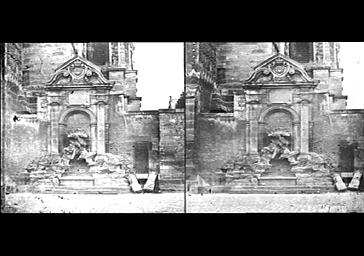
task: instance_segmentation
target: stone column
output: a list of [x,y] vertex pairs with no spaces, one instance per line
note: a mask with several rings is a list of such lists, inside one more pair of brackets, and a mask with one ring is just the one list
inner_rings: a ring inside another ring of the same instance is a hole
[[309,106],[307,101],[305,99],[301,104],[301,114],[300,133],[301,131],[300,138],[300,152],[303,153],[308,153],[309,151]]
[[109,131],[110,123],[105,123],[105,152],[108,153],[109,151]]
[[[57,137],[61,137],[61,135],[63,135],[65,130],[65,126],[67,126],[63,123],[59,123],[59,136]],[[63,142],[63,138],[60,138],[59,143],[59,153],[63,153],[63,149],[67,146],[69,145],[64,145]]]
[[258,134],[259,128],[258,121],[250,121],[250,144],[249,153],[252,154],[258,154]]
[[250,123],[247,121],[246,120],[245,127],[245,153],[249,153],[250,149],[250,142],[249,138],[250,134]]
[[258,152],[265,146],[264,143],[264,139],[263,141],[264,137],[262,136],[264,136],[264,132],[265,128],[264,130],[266,123],[264,122],[258,122]]
[[51,127],[51,122],[49,122],[51,121],[47,122],[47,150],[48,154],[51,154],[52,137],[51,134],[52,136]]
[[194,142],[195,138],[195,97],[186,97],[185,106],[185,124],[186,130],[185,128],[186,143],[185,147],[186,153],[186,172],[189,174],[193,173],[195,170],[193,159]]
[[96,123],[92,123],[90,126],[90,131],[91,149],[90,147],[91,152],[97,152],[97,125]]
[[99,102],[97,105],[97,109],[96,113],[97,119],[97,153],[101,154],[105,153],[105,106],[103,102]]
[[300,128],[299,125],[301,123],[297,122],[293,122],[293,133],[294,145],[294,149],[292,150],[299,152],[300,152],[300,145],[299,128]]
[[234,95],[234,118],[241,119],[245,119],[245,110],[246,106],[245,101],[245,95]]
[[50,154],[58,154],[58,143],[59,131],[58,122],[57,117],[58,119],[59,105],[57,104],[51,104],[50,107],[50,150]]

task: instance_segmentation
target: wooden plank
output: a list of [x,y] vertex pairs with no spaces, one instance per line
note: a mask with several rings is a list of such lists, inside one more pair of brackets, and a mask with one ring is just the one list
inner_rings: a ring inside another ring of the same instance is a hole
[[353,177],[349,185],[348,184],[348,189],[351,190],[358,190],[360,184],[360,180],[362,176],[362,173],[358,170],[356,170],[353,175]]
[[154,172],[150,172],[152,173],[149,173],[147,181],[143,187],[143,189],[144,191],[153,192],[155,188],[155,182],[157,178],[157,174]]
[[136,175],[134,174],[129,174],[129,176],[128,177],[131,188],[134,193],[138,193],[142,192],[142,188],[137,179]]
[[345,184],[342,180],[341,176],[337,173],[334,173],[333,176],[334,183],[337,190],[340,191],[346,191],[347,189],[346,185]]

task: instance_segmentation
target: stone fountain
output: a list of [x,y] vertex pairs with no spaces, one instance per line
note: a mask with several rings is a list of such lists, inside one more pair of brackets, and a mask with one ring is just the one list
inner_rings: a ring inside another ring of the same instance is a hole
[[260,151],[258,155],[250,155],[242,151],[228,161],[216,172],[217,176],[218,184],[234,189],[245,187],[253,188],[262,187],[301,187],[327,187],[327,189],[333,189],[333,183],[331,173],[336,167],[335,158],[329,154],[319,154],[314,152],[302,153],[291,150],[291,134],[287,131],[279,129],[267,133],[270,143]]

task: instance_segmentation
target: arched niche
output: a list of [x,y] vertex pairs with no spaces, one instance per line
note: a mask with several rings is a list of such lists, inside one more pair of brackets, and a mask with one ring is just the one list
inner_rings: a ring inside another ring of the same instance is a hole
[[96,117],[93,112],[85,108],[76,107],[74,108],[67,109],[60,115],[59,124],[59,153],[63,152],[64,147],[68,146],[68,142],[67,133],[76,129],[80,129],[85,131],[89,136],[88,146],[87,151],[96,151]]
[[281,130],[289,132],[291,134],[290,143],[291,143],[290,148],[292,150],[299,151],[299,141],[300,143],[299,134],[299,126],[300,120],[299,116],[296,111],[288,107],[279,105],[277,106],[271,106],[261,112],[259,119],[258,150],[259,152],[264,147],[269,145],[270,140],[267,133],[277,130]]

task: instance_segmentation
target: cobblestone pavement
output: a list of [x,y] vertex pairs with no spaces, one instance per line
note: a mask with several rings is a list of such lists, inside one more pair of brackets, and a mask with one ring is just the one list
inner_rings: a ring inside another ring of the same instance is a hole
[[[138,194],[100,195],[78,195],[64,194],[60,195],[50,194],[41,194],[20,193],[7,195],[6,200],[8,206],[15,208],[17,213],[129,213],[184,213],[184,193]],[[364,212],[364,193],[348,192],[343,193],[311,194],[206,194],[202,195],[198,194],[187,195],[187,212],[192,213],[233,213],[256,212],[345,212]]]
[[289,213],[293,212],[306,212],[310,213],[315,212],[321,213],[336,212],[342,213],[351,212],[364,212],[364,193],[348,192],[344,193],[309,194],[223,194],[208,194],[201,196],[193,195],[192,200],[189,200],[187,205],[189,212],[196,213],[209,212],[213,213],[268,212],[285,212]]

